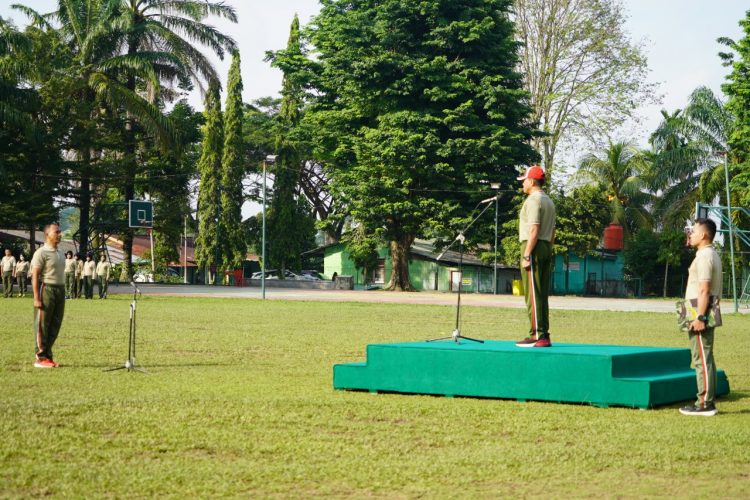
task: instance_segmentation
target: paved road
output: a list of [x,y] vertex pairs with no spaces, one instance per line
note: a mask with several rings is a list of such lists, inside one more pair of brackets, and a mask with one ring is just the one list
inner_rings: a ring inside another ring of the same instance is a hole
[[[404,293],[376,291],[308,290],[275,288],[266,288],[266,298],[270,300],[285,300],[351,302],[392,303],[446,305],[454,305],[456,301],[456,294],[432,292]],[[674,300],[666,299],[629,299],[559,296],[552,296],[550,300],[550,307],[554,309],[573,310],[599,310],[674,313]],[[184,285],[139,284],[144,295],[242,298],[261,299],[261,290],[257,287],[240,287]],[[462,304],[472,306],[489,307],[524,308],[523,297],[508,295],[462,294]],[[116,294],[131,293],[131,286],[113,285],[109,287],[109,293]],[[740,311],[747,312],[747,308]]]

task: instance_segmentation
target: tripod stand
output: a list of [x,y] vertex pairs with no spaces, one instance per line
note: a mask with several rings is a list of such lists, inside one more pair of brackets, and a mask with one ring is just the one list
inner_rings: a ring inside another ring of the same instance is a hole
[[[465,237],[465,233],[488,209],[492,205],[488,204],[465,228],[460,231],[452,243],[437,257],[438,262],[455,242],[459,241],[459,278],[457,298],[455,324],[455,328],[450,336],[426,340],[429,342],[445,340],[452,340],[457,343],[462,339],[483,344],[485,341],[461,335],[460,328],[460,320],[461,298],[463,278],[463,258]],[[495,200],[496,198],[494,197],[487,200],[483,200],[480,204]]]
[[105,369],[105,372],[125,369],[129,371],[138,371],[146,374],[145,370],[136,366],[135,349],[136,351],[136,310],[137,300],[141,295],[139,288],[131,281],[131,285],[133,288],[133,298],[130,307],[129,332],[128,349],[128,357],[125,363],[121,366]]

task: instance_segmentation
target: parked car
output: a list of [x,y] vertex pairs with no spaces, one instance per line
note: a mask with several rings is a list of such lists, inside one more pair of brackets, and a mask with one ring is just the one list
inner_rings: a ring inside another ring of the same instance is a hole
[[316,281],[323,280],[325,279],[322,274],[321,275],[318,271],[312,270],[302,270],[300,275],[301,279],[306,280]]
[[149,273],[141,271],[143,272],[138,272],[133,275],[133,281],[139,283],[152,283],[154,282],[154,278],[152,273],[148,272]]
[[[303,275],[299,275],[291,271],[286,270],[284,274],[284,279],[289,280],[314,280],[318,278],[316,278]],[[279,271],[274,269],[270,270],[265,270],[265,280],[279,280]],[[256,272],[251,275],[251,279],[261,279],[263,272]]]

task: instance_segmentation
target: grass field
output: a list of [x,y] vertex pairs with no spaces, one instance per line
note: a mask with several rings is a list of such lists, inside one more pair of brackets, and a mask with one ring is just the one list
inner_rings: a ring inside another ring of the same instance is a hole
[[[149,374],[101,371],[126,361],[128,298],[115,296],[106,301],[68,301],[62,333],[55,348],[60,370],[33,369],[32,302],[27,298],[0,301],[0,497],[72,496],[77,497],[309,497],[313,496],[452,497],[584,496],[609,497],[674,496],[748,498],[750,486],[750,316],[728,316],[717,337],[716,360],[729,377],[733,394],[717,402],[721,413],[715,418],[682,417],[673,406],[649,411],[544,403],[332,391],[332,364],[364,360],[367,343],[418,340],[451,333],[453,307],[148,297],[138,303],[138,360]],[[674,329],[674,317],[665,314],[552,311],[553,341],[686,347],[686,337]],[[489,339],[515,339],[526,330],[522,310],[465,308],[462,334]]]

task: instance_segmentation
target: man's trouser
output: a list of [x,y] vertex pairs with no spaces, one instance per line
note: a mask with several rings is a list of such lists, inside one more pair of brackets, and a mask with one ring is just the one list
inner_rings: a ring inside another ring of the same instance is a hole
[[714,327],[708,328],[699,333],[691,331],[689,333],[689,342],[696,373],[698,391],[696,404],[701,407],[713,404],[714,402],[716,385],[716,368],[713,355],[714,335]]
[[52,347],[58,336],[64,315],[65,299],[65,295],[64,285],[55,285],[41,284],[39,293],[42,303],[42,309],[35,309],[35,327],[36,355],[37,359],[53,359]]
[[13,280],[12,271],[5,271],[2,273],[3,283],[3,287],[4,297],[11,297],[13,289]]
[[17,282],[19,289],[19,293],[25,295],[25,294],[27,290],[27,273],[25,272],[17,272],[16,274]]
[[[522,281],[527,309],[529,317],[531,335],[541,335],[549,333],[549,311],[548,300],[552,270],[552,245],[547,241],[538,240],[531,255],[531,266],[527,269],[521,268]],[[526,241],[521,242],[522,254],[526,249]]]
[[76,285],[75,274],[71,272],[65,272],[65,293],[66,297],[74,298],[76,294],[76,289],[75,291]]
[[106,277],[102,276],[97,277],[98,285],[98,290],[99,298],[106,298],[107,293],[108,283]]
[[76,293],[75,291],[76,298],[80,298],[83,294],[83,287],[84,281],[82,277],[78,276],[76,279],[76,283],[75,287]]
[[93,297],[93,276],[84,276],[84,294],[86,299],[92,299]]

